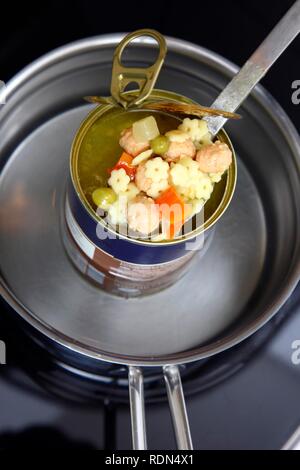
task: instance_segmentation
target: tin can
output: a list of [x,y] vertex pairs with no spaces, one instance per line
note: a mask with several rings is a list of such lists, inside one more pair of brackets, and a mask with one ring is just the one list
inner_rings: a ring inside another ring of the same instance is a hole
[[[168,286],[177,279],[185,272],[196,253],[204,254],[213,233],[212,228],[222,215],[228,206],[233,195],[236,182],[236,160],[233,147],[228,136],[224,130],[219,133],[218,139],[227,143],[232,152],[233,162],[229,169],[223,176],[221,182],[217,184],[209,202],[205,206],[204,215],[192,225],[193,229],[186,232],[172,240],[162,241],[155,241],[140,239],[133,239],[125,234],[114,231],[95,211],[87,199],[81,187],[78,172],[78,158],[84,138],[95,123],[102,119],[109,119],[110,114],[116,111],[115,103],[109,99],[104,99],[104,103],[93,109],[82,123],[75,136],[71,150],[70,161],[70,173],[65,204],[65,245],[70,256],[80,270],[107,290],[114,293],[124,295],[137,295],[150,293]],[[153,89],[143,99],[143,103],[160,100],[166,100],[177,103],[193,103],[187,97],[171,92]],[[123,103],[128,103],[129,99],[134,100],[136,104],[139,93],[122,93]],[[129,106],[126,112],[131,113],[135,108]]]
[[[76,264],[86,274],[112,292],[124,292],[148,293],[170,284],[187,269],[187,265],[196,253],[204,253],[212,236],[212,228],[226,210],[233,195],[236,181],[236,162],[234,150],[230,140],[225,131],[221,131],[218,138],[227,143],[233,153],[233,162],[220,183],[221,187],[216,195],[212,195],[211,205],[216,209],[204,212],[204,219],[195,229],[175,240],[157,242],[142,240],[136,240],[115,232],[97,215],[86,198],[81,188],[78,176],[78,155],[83,140],[90,127],[99,119],[107,117],[114,107],[108,104],[96,107],[87,117],[79,128],[72,145],[70,161],[70,177],[68,185],[65,210],[67,229],[71,238],[79,248],[82,254],[81,262],[77,253]],[[164,91],[154,90],[150,99],[166,98],[180,102],[189,100],[183,96]],[[69,243],[69,252],[73,252],[72,259],[74,259],[74,249],[72,250]]]

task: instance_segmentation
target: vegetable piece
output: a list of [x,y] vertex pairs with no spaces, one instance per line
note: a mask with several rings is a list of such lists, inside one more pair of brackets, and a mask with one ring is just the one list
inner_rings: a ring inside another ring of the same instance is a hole
[[117,197],[116,193],[110,188],[102,187],[104,188],[99,188],[93,191],[92,196],[93,201],[97,207],[99,207],[104,210],[107,210],[111,204],[112,204],[116,201]]
[[160,196],[169,186],[168,180],[166,179],[161,179],[161,180],[156,182],[152,182],[151,186],[150,187],[147,191],[147,195],[155,199],[156,198]]
[[189,185],[190,180],[189,177],[189,172],[187,168],[183,165],[181,165],[179,160],[179,163],[173,163],[171,168],[170,171],[170,179],[174,186],[185,186]]
[[156,204],[160,205],[160,210],[163,217],[164,206],[169,209],[168,213],[170,214],[170,218],[171,222],[175,221],[177,219],[184,220],[184,201],[179,195],[174,187],[170,186],[166,191],[155,200]]
[[150,144],[152,149],[155,154],[159,155],[163,155],[168,150],[169,146],[169,140],[166,136],[160,135],[155,138],[156,139],[151,140]]
[[137,155],[132,161],[132,165],[135,166],[139,165],[142,162],[146,160],[153,154],[153,150],[151,149],[147,150],[146,150]]
[[132,200],[134,198],[138,195],[140,191],[139,190],[134,182],[130,182],[124,192],[119,193],[119,198],[123,197],[124,198],[128,201]]
[[133,180],[135,176],[136,170],[136,166],[132,165],[133,157],[124,151],[116,164],[113,168],[108,169],[108,172],[111,174],[113,170],[124,169],[126,173],[130,178],[130,180]]
[[155,201],[159,206],[160,216],[162,220],[163,224],[163,232],[164,230],[171,240],[179,230],[183,224],[185,220],[185,204],[181,197],[177,193],[175,188],[171,186],[161,195]]
[[108,212],[108,220],[111,225],[114,226],[115,229],[119,229],[118,225],[122,225],[127,223],[127,202],[126,198],[119,198],[109,207]]
[[[149,196],[155,199],[156,198],[169,187],[169,167],[167,163],[163,161],[161,157],[156,157],[156,158],[147,160],[144,164],[144,162],[138,165],[136,174],[135,178],[135,182],[139,190],[145,192]],[[155,159],[155,165],[151,162]]]
[[178,128],[183,131],[187,133],[190,138],[194,141],[198,142],[202,141],[203,137],[209,134],[208,127],[206,121],[202,120],[196,119],[185,118]]
[[159,130],[155,119],[152,115],[147,117],[133,123],[132,129],[133,131],[133,136],[136,142],[143,142],[147,141],[152,140],[159,135]]
[[126,173],[124,168],[120,168],[116,170],[113,170],[109,179],[108,180],[108,184],[111,186],[115,193],[119,194],[120,193],[126,191],[128,186],[130,182],[130,178]]
[[162,180],[163,179],[168,179],[169,175],[169,166],[167,162],[165,161],[160,157],[155,157],[155,158],[148,160],[145,164],[145,176],[151,179],[153,183],[154,182],[158,182]]
[[190,139],[189,135],[185,132],[179,129],[175,129],[175,130],[168,131],[165,135],[169,140],[170,142],[183,143],[189,139]]
[[130,165],[132,163],[133,157],[127,153],[125,152],[124,151],[119,159],[117,164],[124,163]]
[[222,174],[224,173],[210,173],[209,176],[212,182],[214,183],[218,183],[222,178]]

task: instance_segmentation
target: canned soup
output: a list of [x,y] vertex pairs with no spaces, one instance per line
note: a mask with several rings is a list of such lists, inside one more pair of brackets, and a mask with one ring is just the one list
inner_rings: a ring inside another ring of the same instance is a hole
[[[175,116],[167,113],[142,110],[126,111],[120,108],[112,108],[93,122],[87,129],[80,146],[77,163],[77,179],[85,202],[107,225],[112,230],[134,239],[146,239],[153,242],[170,240],[186,234],[187,221],[195,221],[195,215],[202,215],[202,221],[208,219],[214,212],[220,203],[225,190],[227,170],[232,163],[232,153],[228,145],[217,138],[213,140],[208,130],[205,120],[186,118],[182,120]],[[188,224],[188,231],[195,227]]]

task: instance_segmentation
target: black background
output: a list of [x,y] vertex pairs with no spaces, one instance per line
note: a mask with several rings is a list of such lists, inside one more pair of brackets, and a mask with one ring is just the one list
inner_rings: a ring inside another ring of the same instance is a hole
[[[36,3],[29,1],[20,2],[10,1],[1,2],[0,13],[1,17],[0,28],[0,79],[6,81],[25,65],[54,48],[80,38],[112,32],[130,31],[143,27],[155,28],[164,34],[186,39],[215,51],[239,65],[243,63],[260,43],[288,8],[293,4],[294,0],[226,0],[169,1],[163,0],[131,0],[122,2],[94,0],[84,0],[62,1],[55,0]],[[277,99],[298,127],[299,125],[300,105],[293,105],[291,99],[293,81],[300,78],[300,39],[299,36],[273,67],[263,81],[264,85]]]

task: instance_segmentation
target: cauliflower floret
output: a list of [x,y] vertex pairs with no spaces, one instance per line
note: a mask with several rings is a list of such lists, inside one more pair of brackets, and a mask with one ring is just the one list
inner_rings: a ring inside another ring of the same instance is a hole
[[177,130],[173,130],[166,132],[165,136],[169,139],[170,142],[175,142],[182,143],[189,139],[190,135],[189,137],[188,133],[187,133],[180,129],[175,129]]
[[208,145],[213,143],[212,138],[212,134],[209,132],[203,136],[200,141],[202,145]]
[[200,141],[198,141],[194,142],[196,149],[199,150],[208,145],[214,144],[213,143],[212,136],[209,132],[202,137]]
[[108,183],[112,188],[115,192],[117,194],[118,194],[127,190],[127,187],[130,181],[130,177],[126,174],[126,171],[122,168],[120,169],[111,171],[111,175],[109,179],[108,178]]
[[195,192],[195,196],[197,199],[201,199],[208,200],[213,190],[213,184],[209,177],[205,176],[204,176],[198,180],[194,187]]
[[180,196],[186,201],[196,198],[196,193],[195,186],[196,185],[192,184],[188,186],[177,186],[176,189]]
[[184,157],[180,159],[179,163],[185,167],[186,169],[187,167],[189,181],[199,180],[198,179],[198,178],[203,176],[203,174],[200,169],[198,162],[189,157]]
[[194,199],[191,201],[192,211],[192,215],[197,213],[201,210],[205,203],[205,200],[203,199]]
[[118,225],[126,224],[127,222],[127,198],[125,197],[120,197],[109,207],[108,212],[108,219],[111,224],[115,226]]
[[170,170],[170,176],[172,184],[176,186],[185,186],[188,184],[189,178],[189,172],[187,167],[179,163],[174,163],[176,164],[173,164]]
[[130,182],[124,192],[119,193],[119,198],[124,197],[129,201],[136,197],[138,195],[139,191],[139,190],[135,184],[136,183]]
[[209,134],[208,127],[206,121],[199,119],[195,119],[185,118],[178,128],[179,129],[187,134],[190,139],[195,142],[200,142],[205,135]]
[[212,182],[216,183],[220,181],[222,178],[222,174],[224,173],[209,173],[209,176]]
[[179,195],[185,202],[189,201],[189,190],[187,186],[175,186],[176,191]]
[[177,190],[181,197],[186,201],[196,199],[204,199],[205,201],[209,199],[213,188],[213,184],[209,178],[203,178],[203,180],[196,181],[192,183],[188,186],[180,186],[176,187]]
[[169,187],[168,179],[163,179],[157,182],[153,182],[147,192],[148,193],[146,194],[155,199],[163,192]]
[[192,158],[186,157],[182,157],[177,165],[173,165],[170,171],[171,177],[172,179],[172,173],[174,170],[175,166],[179,165],[185,168],[187,173],[187,177],[186,182],[180,181],[180,177],[176,182],[176,184],[174,180],[173,181],[176,186],[179,193],[185,200],[190,199],[209,199],[211,193],[213,189],[213,183],[209,176],[204,173],[200,170],[200,166],[196,160],[195,162]]
[[145,174],[146,178],[151,178],[152,182],[158,182],[162,180],[162,179],[166,179],[168,178],[169,166],[167,162],[165,161],[160,157],[157,157],[146,161],[145,166]]
[[207,123],[206,121],[201,119],[202,120],[198,120],[198,135],[197,140],[201,141],[205,136],[210,135],[208,128]]
[[198,140],[198,119],[194,119],[186,118],[182,120],[182,123],[177,127],[181,130],[187,133],[190,138],[194,141]]
[[149,196],[153,198],[158,197],[160,193],[167,189],[169,186],[169,167],[168,163],[164,161],[161,157],[156,157],[156,158],[149,160],[145,163],[140,164],[137,169],[135,177],[135,182],[139,190],[145,192]]

